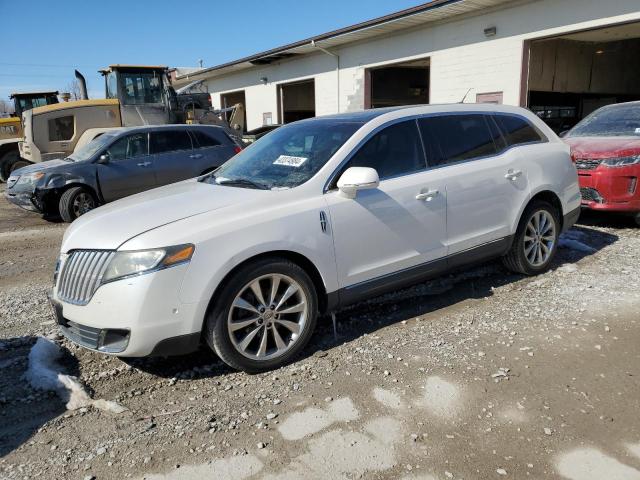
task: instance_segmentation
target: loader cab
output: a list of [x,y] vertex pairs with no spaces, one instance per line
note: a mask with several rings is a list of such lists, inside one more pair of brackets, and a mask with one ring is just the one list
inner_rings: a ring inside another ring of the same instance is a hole
[[166,66],[111,65],[106,69],[100,71],[105,80],[105,95],[107,99],[118,99],[120,106],[123,126],[138,126],[142,125],[176,123],[177,104],[175,93],[169,83]]
[[37,107],[59,103],[57,95],[60,92],[56,91],[49,91],[45,92],[38,92],[16,93],[11,94],[10,97],[14,103],[15,116],[21,119],[23,112]]

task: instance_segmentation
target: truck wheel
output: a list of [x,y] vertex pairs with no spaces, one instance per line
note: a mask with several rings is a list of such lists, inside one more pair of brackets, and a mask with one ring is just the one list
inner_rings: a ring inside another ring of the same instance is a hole
[[286,364],[297,356],[312,336],[317,316],[317,294],[312,280],[300,266],[286,259],[276,257],[263,259],[240,268],[224,286],[214,302],[206,322],[205,341],[225,363],[233,368],[251,373],[256,373],[276,368]]
[[6,153],[0,157],[0,181],[5,182],[7,181],[10,175],[11,171],[11,167],[16,161],[21,160],[17,151],[12,150]]
[[559,213],[555,207],[546,202],[538,200],[530,204],[525,210],[519,223],[511,249],[503,258],[504,265],[513,272],[528,275],[535,275],[545,272],[549,267],[557,251],[560,228]]
[[72,187],[67,190],[61,195],[59,203],[59,213],[64,222],[70,223],[80,216],[97,207],[98,203],[93,193],[86,188],[82,187]]

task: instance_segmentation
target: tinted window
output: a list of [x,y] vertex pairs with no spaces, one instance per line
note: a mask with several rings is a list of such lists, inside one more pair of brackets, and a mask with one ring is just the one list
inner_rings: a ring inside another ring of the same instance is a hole
[[186,130],[181,130],[171,131],[167,131],[151,132],[151,153],[161,153],[182,150],[190,150],[192,147],[191,140]]
[[539,142],[544,140],[533,125],[532,125],[525,119],[519,116],[498,114],[493,116],[503,133],[508,145],[510,146],[524,144],[534,142]]
[[145,155],[148,153],[148,146],[147,141],[148,135],[145,133],[137,133],[122,138],[113,143],[107,150],[111,161],[115,161],[128,159]]
[[162,103],[163,99],[162,92],[162,84],[161,73],[152,71],[150,72],[123,72],[120,74],[123,87],[123,103],[132,105],[139,104]]
[[195,130],[190,133],[195,139],[197,146],[201,148],[217,146],[221,145],[221,143],[210,135],[202,132],[202,131]]
[[344,168],[355,167],[368,167],[376,169],[380,178],[382,179],[400,175],[404,175],[423,170],[427,167],[416,122],[412,120],[390,126],[377,133],[361,147]]
[[70,140],[74,134],[74,116],[65,116],[48,120],[49,136],[49,141],[63,141]]
[[457,162],[495,154],[497,150],[489,124],[485,115],[477,114],[468,115],[454,115],[427,117],[418,121],[426,143],[429,139],[436,142],[440,148],[439,155],[434,158],[429,158],[429,164],[433,166]]

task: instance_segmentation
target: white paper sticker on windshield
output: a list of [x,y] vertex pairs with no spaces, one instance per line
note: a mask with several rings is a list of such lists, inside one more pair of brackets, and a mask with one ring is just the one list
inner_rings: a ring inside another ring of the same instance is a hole
[[272,163],[275,165],[281,165],[298,168],[308,159],[305,157],[299,157],[293,156],[281,155]]

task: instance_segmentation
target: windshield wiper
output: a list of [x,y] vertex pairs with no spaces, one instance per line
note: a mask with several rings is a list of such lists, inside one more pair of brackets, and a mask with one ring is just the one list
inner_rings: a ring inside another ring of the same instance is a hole
[[270,188],[263,184],[258,183],[248,179],[242,178],[234,179],[230,179],[224,178],[216,182],[217,184],[222,185],[228,185],[247,186],[252,187],[257,189],[266,190]]

